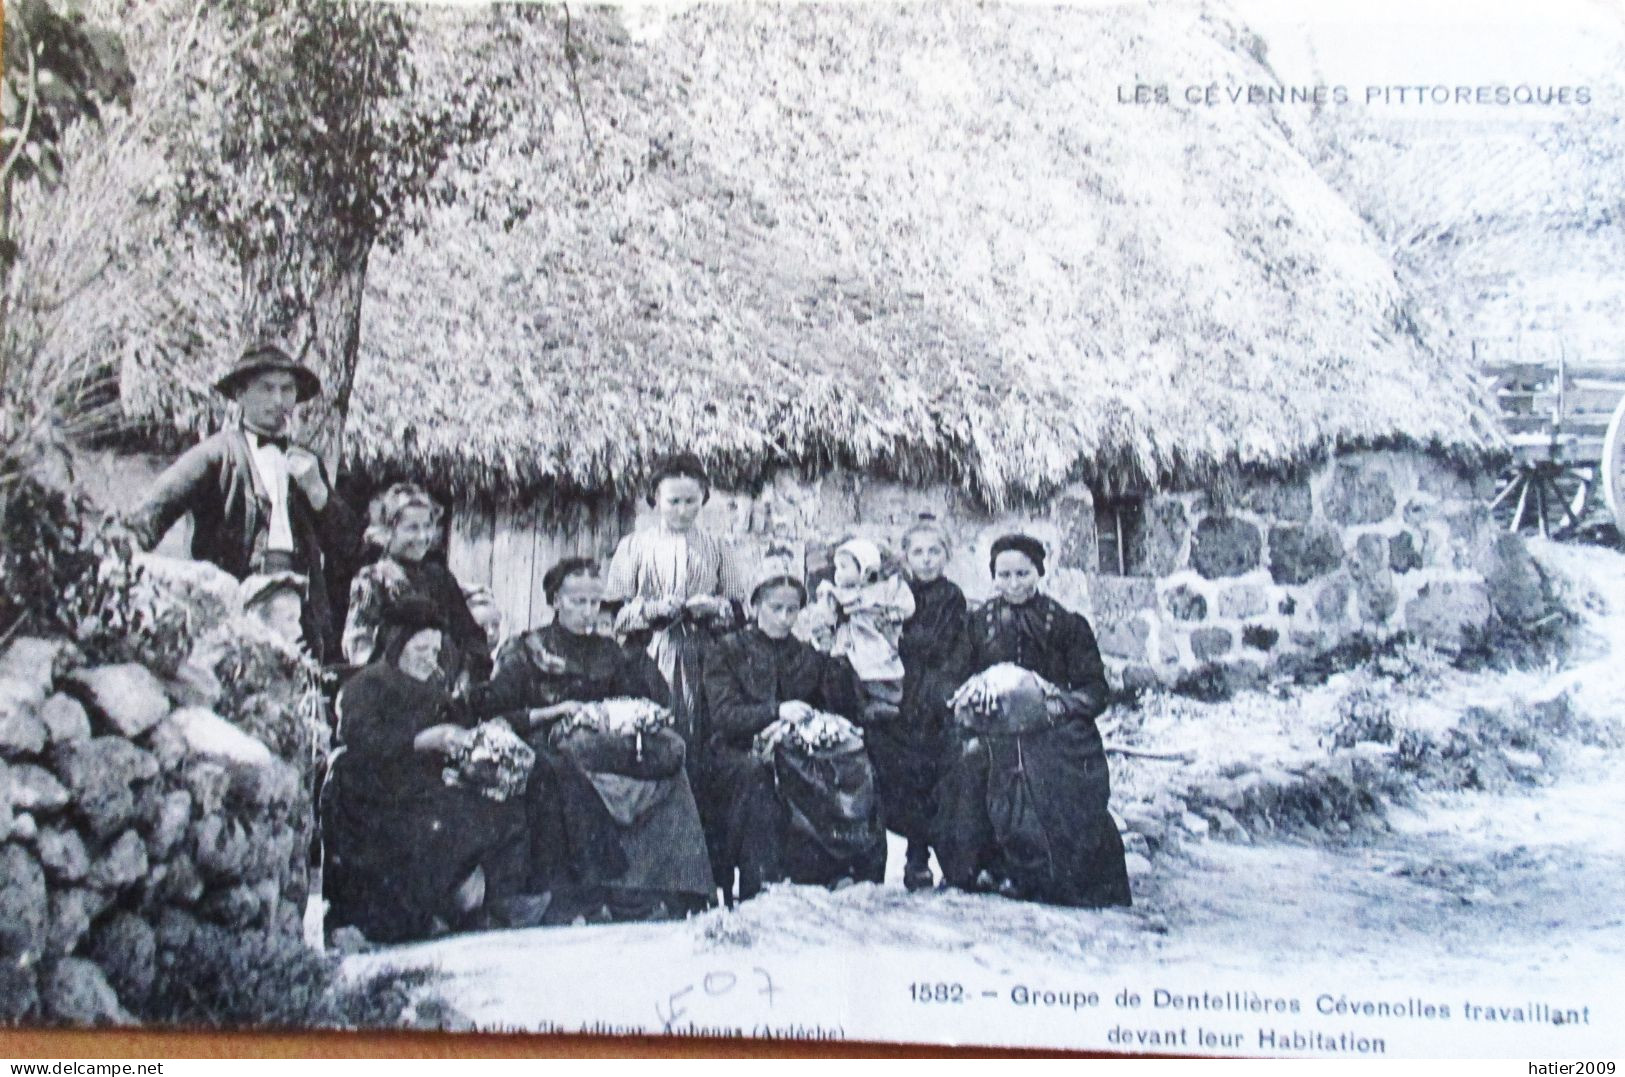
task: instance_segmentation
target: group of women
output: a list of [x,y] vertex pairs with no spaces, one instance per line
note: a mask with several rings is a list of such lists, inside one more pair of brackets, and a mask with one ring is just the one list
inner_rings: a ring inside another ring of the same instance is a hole
[[[711,487],[697,459],[679,455],[655,470],[648,493],[657,524],[624,538],[605,572],[589,559],[565,558],[543,580],[553,622],[493,646],[451,573],[429,554],[439,523],[437,506],[416,487],[395,487],[375,503],[372,536],[383,556],[354,581],[344,646],[357,671],[338,695],[338,744],[321,797],[329,928],[353,926],[375,941],[396,941],[464,927],[679,917],[717,902],[747,899],[775,880],[828,885],[883,879],[886,827],[907,839],[904,881],[911,890],[934,885],[929,855],[934,848],[946,884],[1067,905],[1128,904],[1121,840],[1106,810],[1107,766],[1094,719],[1108,703],[1105,675],[1088,622],[1040,592],[1046,552],[1034,538],[1011,534],[992,545],[993,599],[971,612],[960,589],[943,575],[950,541],[932,521],[917,523],[899,543],[915,605],[897,643],[904,669],[901,705],[876,717],[848,661],[798,637],[795,626],[809,595],[805,581],[781,569],[750,575],[729,546],[696,526]],[[1023,666],[1043,687],[1043,724],[1009,735],[962,728],[954,717],[973,675],[1004,662]],[[833,730],[817,747],[793,750],[774,738],[785,728]],[[467,779],[520,765],[520,783]]]

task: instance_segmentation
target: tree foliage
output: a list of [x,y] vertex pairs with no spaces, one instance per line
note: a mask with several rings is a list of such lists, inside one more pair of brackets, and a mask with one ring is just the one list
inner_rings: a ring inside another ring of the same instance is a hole
[[243,272],[243,337],[281,339],[322,373],[330,413],[327,436],[336,440],[359,352],[359,311],[367,263],[375,243],[393,243],[410,223],[410,209],[435,196],[435,180],[448,160],[481,144],[503,121],[499,103],[512,84],[512,69],[472,64],[457,73],[422,35],[423,9],[348,0],[315,4],[294,0],[207,0],[199,10],[200,58],[187,72],[183,106],[174,113],[166,138],[176,174],[175,203],[182,222],[220,240]]

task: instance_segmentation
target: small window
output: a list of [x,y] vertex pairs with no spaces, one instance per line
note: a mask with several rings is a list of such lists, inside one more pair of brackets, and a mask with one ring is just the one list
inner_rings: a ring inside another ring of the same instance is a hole
[[1095,502],[1098,554],[1098,572],[1109,575],[1142,575],[1146,574],[1145,539],[1145,498],[1137,496],[1123,497],[1110,498],[1098,497]]

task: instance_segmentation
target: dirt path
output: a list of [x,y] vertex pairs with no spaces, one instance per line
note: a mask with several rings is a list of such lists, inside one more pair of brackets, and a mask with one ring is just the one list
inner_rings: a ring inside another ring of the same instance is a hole
[[[824,1035],[1211,1053],[1436,1054],[1592,1057],[1625,1051],[1625,1009],[1616,1002],[1625,953],[1625,753],[1570,744],[1545,785],[1514,794],[1437,793],[1387,813],[1388,827],[1339,843],[1203,841],[1158,859],[1154,874],[1136,883],[1135,909],[1098,912],[1058,909],[957,893],[908,895],[895,883],[832,892],[782,887],[732,912],[716,912],[683,924],[539,930],[450,939],[351,959],[350,970],[437,965],[444,997],[481,1027],[745,1034]],[[1615,667],[1625,651],[1625,557],[1584,561],[1601,600],[1591,614],[1598,645],[1584,666],[1546,677],[1591,710],[1616,719]]]

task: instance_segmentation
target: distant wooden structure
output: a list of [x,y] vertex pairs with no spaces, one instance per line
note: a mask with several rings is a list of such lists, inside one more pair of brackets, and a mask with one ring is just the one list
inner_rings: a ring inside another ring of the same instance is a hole
[[1543,348],[1521,337],[1498,340],[1474,339],[1472,345],[1473,360],[1494,393],[1515,458],[1490,504],[1495,517],[1511,531],[1537,531],[1544,536],[1560,534],[1581,526],[1600,486],[1609,510],[1625,531],[1619,510],[1625,509],[1625,490],[1619,489],[1625,465],[1621,415],[1625,413],[1625,358],[1573,357],[1561,336]]

